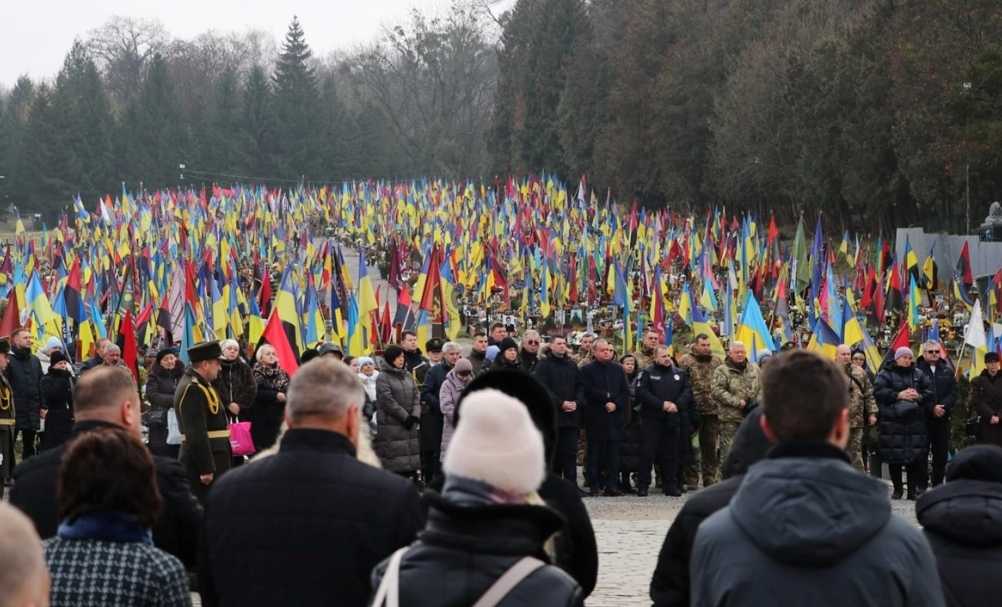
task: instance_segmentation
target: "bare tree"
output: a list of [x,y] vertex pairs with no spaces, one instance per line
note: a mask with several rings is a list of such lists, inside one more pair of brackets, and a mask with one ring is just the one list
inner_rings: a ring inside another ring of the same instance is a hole
[[171,38],[160,22],[156,20],[114,16],[104,25],[89,32],[86,44],[99,67],[103,73],[114,104],[121,109],[137,93],[148,63],[156,53],[165,51]]

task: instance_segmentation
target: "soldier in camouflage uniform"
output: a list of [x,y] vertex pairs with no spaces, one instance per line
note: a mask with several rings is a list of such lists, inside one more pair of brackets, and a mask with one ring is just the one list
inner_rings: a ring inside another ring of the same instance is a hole
[[761,390],[759,367],[747,359],[745,345],[739,341],[734,341],[729,346],[727,360],[715,369],[712,379],[712,394],[719,408],[718,415],[720,423],[720,461],[724,461],[732,446],[735,434],[746,413],[757,405]]
[[634,355],[637,363],[637,369],[642,371],[651,366],[654,362],[654,356],[655,350],[660,341],[660,334],[654,329],[648,329],[644,335],[640,351]]
[[875,425],[878,409],[874,396],[872,386],[867,374],[862,368],[852,364],[852,355],[851,348],[846,345],[839,345],[836,352],[836,361],[845,371],[849,379],[850,397],[849,406],[850,428],[850,435],[846,450],[851,459],[852,465],[862,472],[865,472],[862,456],[862,447],[863,436],[866,425]]
[[3,339],[0,343],[0,501],[3,497],[6,483],[11,478],[15,461],[14,455],[15,437],[15,410],[12,391],[6,376],[6,371],[10,354],[10,343]]
[[[712,379],[714,372],[723,362],[717,357],[712,355],[708,335],[698,334],[689,352],[680,359],[679,366],[685,370],[690,377],[698,423],[700,468],[702,472],[703,488],[708,487],[719,480],[718,442],[720,429],[718,406],[712,395]],[[698,486],[699,476],[699,469],[685,471],[687,484]]]

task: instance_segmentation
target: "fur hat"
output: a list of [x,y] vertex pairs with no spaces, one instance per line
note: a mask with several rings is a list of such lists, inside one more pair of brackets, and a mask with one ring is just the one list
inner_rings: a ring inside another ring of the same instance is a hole
[[514,349],[517,351],[519,347],[515,340],[509,337],[505,337],[498,345],[499,353],[503,354],[506,350],[510,349]]
[[172,348],[165,348],[161,350],[156,354],[155,362],[159,366],[165,356],[169,355],[173,355],[177,356],[177,351]]
[[57,364],[61,362],[68,361],[67,356],[61,350],[57,349],[50,354],[50,368],[53,368]]
[[477,480],[503,491],[519,495],[531,493],[538,489],[545,477],[544,444],[523,403],[496,390],[487,389],[471,394],[464,400],[463,417],[459,421],[443,461],[443,469],[446,474]]
[[388,366],[392,368],[395,360],[399,357],[404,354],[404,350],[400,346],[394,345],[388,345],[383,354],[384,359]]

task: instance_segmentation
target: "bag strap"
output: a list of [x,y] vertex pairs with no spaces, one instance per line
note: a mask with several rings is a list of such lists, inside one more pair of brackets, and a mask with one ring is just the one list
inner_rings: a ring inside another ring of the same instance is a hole
[[408,545],[397,550],[391,557],[375,596],[374,600],[371,607],[398,607],[399,603],[399,569],[403,554],[407,551]]
[[499,604],[510,591],[522,581],[538,569],[546,565],[541,560],[531,557],[524,557],[507,570],[477,601],[473,607],[494,607]]

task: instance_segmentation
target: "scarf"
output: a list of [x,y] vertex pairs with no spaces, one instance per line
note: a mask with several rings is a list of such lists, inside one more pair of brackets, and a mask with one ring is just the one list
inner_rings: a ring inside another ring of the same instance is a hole
[[735,362],[729,358],[727,360],[727,364],[733,368],[742,372],[746,370],[748,363],[747,359],[740,364]]
[[259,362],[254,365],[253,374],[257,383],[266,383],[271,385],[277,392],[287,392],[289,381],[288,375],[277,363],[269,366]]
[[463,506],[477,506],[497,504],[526,504],[529,496],[508,493],[494,487],[482,481],[454,475],[447,475],[442,492],[442,496],[452,503]]
[[80,540],[95,540],[112,542],[153,544],[152,533],[150,529],[142,525],[134,515],[114,511],[109,512],[93,512],[82,514],[72,519],[63,520],[59,525],[57,534],[60,539]]

